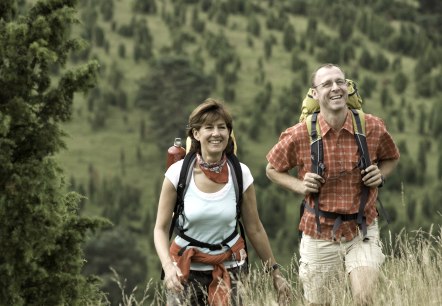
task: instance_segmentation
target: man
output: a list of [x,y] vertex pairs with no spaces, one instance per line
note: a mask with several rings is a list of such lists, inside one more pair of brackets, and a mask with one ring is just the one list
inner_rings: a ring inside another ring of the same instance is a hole
[[[301,234],[299,275],[303,285],[305,298],[313,305],[330,303],[329,292],[337,290],[336,284],[330,287],[330,282],[344,266],[350,280],[353,297],[356,303],[365,304],[370,302],[370,298],[378,277],[378,271],[385,258],[380,245],[377,218],[376,201],[378,190],[398,163],[399,151],[381,119],[365,113],[365,131],[371,165],[364,169],[359,168],[360,156],[354,134],[352,111],[347,107],[348,91],[344,72],[337,65],[327,64],[320,67],[313,73],[311,81],[313,97],[319,103],[320,111],[317,119],[322,137],[324,171],[322,176],[312,172],[312,162],[309,132],[305,121],[289,128],[281,134],[279,141],[267,155],[268,164],[265,172],[270,180],[291,191],[305,196],[305,208],[299,227]],[[369,187],[363,212],[364,219],[363,226],[354,219],[345,217],[357,215],[360,205],[363,185]],[[316,220],[315,201],[318,200],[320,212],[333,212],[334,218],[324,216],[328,213],[324,213]],[[298,169],[297,177],[291,176],[288,171],[294,168]]]

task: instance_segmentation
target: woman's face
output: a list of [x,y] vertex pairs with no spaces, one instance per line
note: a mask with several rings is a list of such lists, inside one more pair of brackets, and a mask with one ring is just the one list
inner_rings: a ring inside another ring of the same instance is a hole
[[205,122],[199,130],[194,129],[193,134],[195,139],[200,142],[201,148],[201,152],[203,159],[207,162],[215,162],[221,159],[223,153],[227,146],[229,138],[229,130],[224,119],[220,118],[212,122]]

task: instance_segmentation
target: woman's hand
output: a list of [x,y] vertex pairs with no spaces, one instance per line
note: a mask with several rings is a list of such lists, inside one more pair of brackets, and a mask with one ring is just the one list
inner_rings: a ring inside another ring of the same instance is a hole
[[165,275],[164,279],[164,283],[167,289],[175,292],[179,292],[183,290],[184,288],[181,282],[181,280],[183,275],[181,271],[174,261],[169,264],[163,268]]
[[281,305],[290,305],[292,300],[291,287],[289,283],[279,272],[275,271],[273,273],[273,284],[278,296],[278,304]]

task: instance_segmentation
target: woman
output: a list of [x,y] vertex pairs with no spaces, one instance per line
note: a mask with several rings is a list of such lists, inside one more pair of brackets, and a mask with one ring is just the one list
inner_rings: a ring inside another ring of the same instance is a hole
[[[197,157],[193,168],[191,181],[184,198],[184,214],[178,218],[179,227],[185,229],[186,236],[214,245],[223,242],[234,232],[236,225],[236,199],[232,179],[232,170],[226,161],[226,155],[233,152],[234,145],[231,137],[232,127],[232,118],[222,103],[212,99],[207,99],[192,112],[189,118],[188,135],[192,140],[190,152],[196,152]],[[202,247],[186,246],[190,243],[178,235],[169,248],[168,233],[177,196],[177,185],[183,161],[181,160],[170,166],[165,175],[160,197],[154,233],[155,246],[164,271],[164,280],[167,291],[168,306],[177,305],[190,300],[190,305],[226,305],[237,302],[235,280],[240,277],[240,272],[247,269],[244,239],[238,233],[219,250],[212,250]],[[241,215],[247,237],[265,266],[273,274],[273,282],[281,301],[289,300],[290,286],[281,275],[270,247],[269,241],[258,215],[253,178],[248,167],[241,163],[243,182],[243,200],[241,206]]]

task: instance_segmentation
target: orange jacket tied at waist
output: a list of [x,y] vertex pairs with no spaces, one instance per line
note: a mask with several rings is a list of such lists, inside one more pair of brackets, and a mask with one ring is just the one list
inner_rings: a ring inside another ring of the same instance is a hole
[[239,260],[245,251],[245,244],[243,239],[241,236],[236,243],[231,248],[225,252],[217,255],[213,255],[202,252],[195,248],[191,247],[187,248],[180,257],[178,254],[182,247],[178,246],[175,242],[172,243],[170,249],[170,254],[174,261],[176,261],[178,266],[183,274],[183,278],[186,282],[189,276],[191,262],[196,262],[213,265],[212,275],[213,279],[208,289],[209,301],[210,305],[229,305],[229,298],[230,296],[229,291],[231,286],[231,282],[229,274],[223,263],[224,262],[233,258]]

